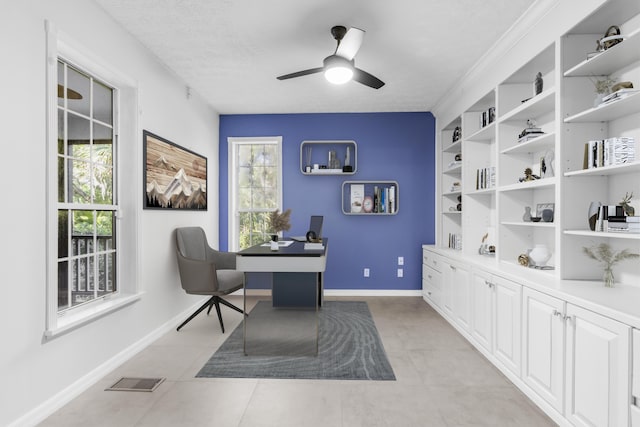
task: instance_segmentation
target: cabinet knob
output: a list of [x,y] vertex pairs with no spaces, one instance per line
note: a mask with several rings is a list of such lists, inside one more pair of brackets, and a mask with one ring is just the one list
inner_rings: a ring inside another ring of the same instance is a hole
[[430,279],[432,279],[432,276],[429,274],[426,276]]
[[491,282],[487,280],[485,280],[485,284],[490,288],[493,288],[494,284]]
[[451,270],[455,271],[456,269],[457,268],[452,265],[450,265]]
[[569,315],[568,316],[564,316],[564,320],[568,321],[569,323],[573,322],[573,317]]
[[553,313],[554,316],[561,317],[564,319],[563,313],[557,310],[554,310]]

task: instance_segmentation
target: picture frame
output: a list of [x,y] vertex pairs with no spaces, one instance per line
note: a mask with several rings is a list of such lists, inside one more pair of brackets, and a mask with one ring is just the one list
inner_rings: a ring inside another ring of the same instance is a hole
[[[555,215],[554,208],[555,204],[553,203],[540,203],[536,205],[536,216],[542,218],[543,223],[544,222],[553,222],[554,218],[554,213]],[[550,209],[551,213],[543,214],[545,210],[549,211]]]
[[206,211],[208,206],[207,199],[207,177],[208,171],[207,158],[144,129],[143,134],[143,209],[170,210],[183,210]]

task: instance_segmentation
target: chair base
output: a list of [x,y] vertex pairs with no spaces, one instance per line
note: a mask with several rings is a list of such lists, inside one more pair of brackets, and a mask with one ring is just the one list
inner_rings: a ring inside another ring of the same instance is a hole
[[208,307],[207,315],[209,315],[211,308],[215,305],[217,314],[220,324],[222,332],[223,334],[225,331],[220,308],[220,303],[234,310],[247,315],[243,310],[223,299],[218,296],[213,296],[208,300],[197,310],[179,326],[177,327],[177,331],[180,331],[181,328],[189,322],[201,312]]

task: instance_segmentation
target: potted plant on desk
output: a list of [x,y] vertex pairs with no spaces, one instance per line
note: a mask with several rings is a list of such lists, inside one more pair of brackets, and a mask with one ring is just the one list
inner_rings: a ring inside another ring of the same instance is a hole
[[279,209],[277,209],[269,214],[269,228],[271,232],[271,250],[278,250],[279,233],[290,230],[290,219],[291,209],[287,209],[285,212],[280,213]]

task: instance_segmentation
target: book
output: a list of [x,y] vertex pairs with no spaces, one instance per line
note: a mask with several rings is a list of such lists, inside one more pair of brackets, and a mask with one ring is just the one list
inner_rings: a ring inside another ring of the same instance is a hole
[[304,249],[307,250],[322,250],[324,249],[324,245],[322,243],[306,242],[304,245]]
[[362,211],[362,206],[364,199],[364,184],[351,184],[350,189],[350,212],[358,213]]

